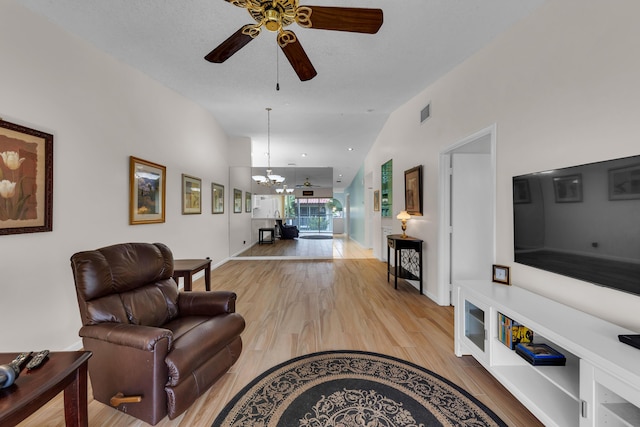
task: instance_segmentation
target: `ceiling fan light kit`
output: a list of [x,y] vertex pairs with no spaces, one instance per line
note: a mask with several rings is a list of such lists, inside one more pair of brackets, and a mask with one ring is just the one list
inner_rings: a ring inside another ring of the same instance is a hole
[[223,63],[261,33],[261,26],[272,32],[277,32],[277,42],[301,81],[309,80],[318,75],[316,71],[294,32],[283,28],[295,22],[300,26],[305,28],[373,34],[377,33],[383,22],[383,14],[381,9],[317,6],[298,6],[298,0],[225,0],[234,5],[246,9],[257,23],[244,26],[204,57],[207,61],[215,63]]

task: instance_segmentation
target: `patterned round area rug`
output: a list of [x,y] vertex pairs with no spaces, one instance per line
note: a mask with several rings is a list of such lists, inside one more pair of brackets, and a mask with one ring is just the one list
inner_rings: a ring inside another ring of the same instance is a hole
[[213,427],[249,426],[280,427],[356,427],[367,426],[384,427],[479,426],[507,426],[494,413],[463,389],[434,373],[417,365],[389,356],[374,353],[351,351],[331,351],[311,354],[293,359],[268,370],[250,383],[229,402],[213,423]]

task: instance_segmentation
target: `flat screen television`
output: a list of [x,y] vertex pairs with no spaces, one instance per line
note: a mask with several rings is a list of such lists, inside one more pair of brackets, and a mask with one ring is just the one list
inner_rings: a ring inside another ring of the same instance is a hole
[[515,262],[618,290],[640,295],[640,155],[629,157],[552,170],[513,177],[514,247]]

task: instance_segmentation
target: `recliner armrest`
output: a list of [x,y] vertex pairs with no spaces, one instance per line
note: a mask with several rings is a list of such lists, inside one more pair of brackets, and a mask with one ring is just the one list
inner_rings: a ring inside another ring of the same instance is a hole
[[179,316],[210,315],[215,315],[235,312],[235,304],[237,297],[234,292],[225,291],[191,292],[180,292],[178,299]]
[[84,326],[79,330],[79,335],[84,338],[90,338],[115,344],[134,348],[147,351],[154,351],[156,344],[163,339],[167,339],[169,349],[172,345],[173,333],[167,329],[140,325],[113,323],[100,323],[102,324]]

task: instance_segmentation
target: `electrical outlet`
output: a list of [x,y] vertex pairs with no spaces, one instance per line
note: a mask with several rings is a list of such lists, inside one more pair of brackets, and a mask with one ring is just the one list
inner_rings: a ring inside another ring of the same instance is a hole
[[246,241],[243,241],[243,245],[247,244],[246,243]]

